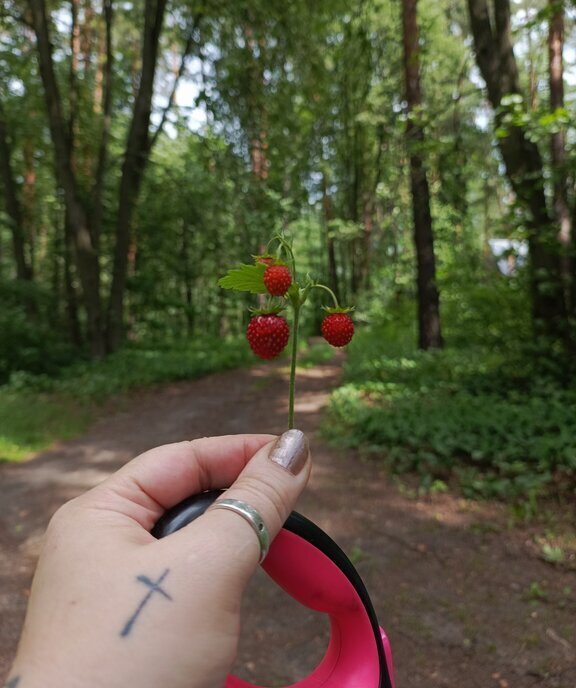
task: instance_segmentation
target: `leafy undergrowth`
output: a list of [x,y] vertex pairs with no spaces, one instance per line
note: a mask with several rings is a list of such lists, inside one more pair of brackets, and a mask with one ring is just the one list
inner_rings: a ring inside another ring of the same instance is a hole
[[320,341],[307,343],[299,348],[299,352],[297,362],[298,368],[308,369],[331,361],[334,357],[335,352],[334,348],[330,346],[323,340]]
[[57,377],[24,373],[13,373],[9,383],[0,387],[0,461],[19,461],[61,439],[69,438],[81,433],[99,412],[103,402],[136,389],[160,383],[195,378],[206,374],[247,364],[252,359],[244,338],[224,340],[197,339],[193,342],[161,349],[136,347],[126,348],[100,362],[81,363],[62,369]]
[[493,350],[481,346],[432,352],[416,352],[406,338],[412,332],[399,336],[389,327],[361,332],[350,347],[344,385],[333,394],[329,414],[331,436],[337,440],[384,461],[394,474],[417,473],[424,489],[438,489],[439,485],[456,482],[466,496],[494,497],[514,500],[526,514],[536,510],[539,497],[554,495],[573,500],[576,490],[576,390],[565,388],[551,378],[536,374],[527,358]]

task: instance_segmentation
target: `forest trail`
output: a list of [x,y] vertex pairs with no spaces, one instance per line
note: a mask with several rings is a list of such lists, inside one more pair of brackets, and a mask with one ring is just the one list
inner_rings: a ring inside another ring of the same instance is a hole
[[[576,574],[566,568],[555,567],[540,560],[531,529],[508,529],[503,506],[464,501],[448,494],[419,499],[394,486],[376,464],[361,462],[357,455],[327,446],[317,433],[322,410],[340,375],[337,357],[333,362],[302,371],[297,382],[297,425],[309,434],[314,458],[313,480],[296,508],[327,531],[353,559],[368,588],[379,618],[392,642],[398,688],[531,688],[574,688],[576,684]],[[132,397],[128,405],[95,423],[88,433],[19,465],[0,465],[0,684],[7,674],[21,628],[30,582],[41,537],[49,517],[61,503],[94,485],[139,452],[160,444],[207,435],[247,432],[281,432],[285,425],[287,382],[281,363],[211,375],[200,380],[164,386]],[[250,588],[236,673],[253,682],[269,686],[284,686],[302,677],[318,662],[326,646],[328,630],[325,618],[300,607],[286,596],[260,572]]]

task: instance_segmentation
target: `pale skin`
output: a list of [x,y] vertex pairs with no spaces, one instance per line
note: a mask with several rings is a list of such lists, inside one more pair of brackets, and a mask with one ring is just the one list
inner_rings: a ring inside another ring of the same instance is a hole
[[6,684],[11,688],[126,688],[221,688],[234,662],[240,631],[240,603],[247,584],[258,565],[260,547],[251,526],[238,515],[222,509],[211,510],[180,531],[158,541],[149,532],[164,511],[188,496],[206,490],[231,486],[225,497],[245,501],[259,511],[273,538],[277,534],[307,482],[310,471],[310,456],[297,476],[268,458],[275,439],[269,435],[239,435],[203,439],[163,446],[137,457],[100,485],[63,506],[49,524],[33,584],[26,621],[15,662]]

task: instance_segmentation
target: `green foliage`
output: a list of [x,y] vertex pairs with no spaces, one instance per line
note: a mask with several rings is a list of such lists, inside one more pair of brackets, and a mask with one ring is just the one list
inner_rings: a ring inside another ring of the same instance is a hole
[[566,558],[566,553],[561,547],[552,545],[548,543],[544,543],[542,546],[542,555],[543,559],[549,563],[555,564],[559,564],[564,562]]
[[393,473],[413,472],[420,475],[423,486],[429,489],[437,480],[457,482],[466,496],[511,498],[533,510],[539,497],[560,492],[570,495],[576,494],[576,414],[576,390],[564,388],[550,378],[535,375],[531,363],[507,349],[499,349],[470,341],[459,348],[432,352],[415,351],[407,341],[407,331],[389,323],[383,326],[374,326],[358,334],[350,348],[350,358],[346,372],[347,383],[333,394],[328,421],[331,435],[337,441],[362,450],[383,460]]
[[182,341],[168,348],[148,348],[143,346],[127,347],[99,362],[82,362],[60,371],[60,375],[56,378],[20,373],[12,375],[10,382],[4,389],[11,391],[19,390],[60,393],[99,402],[111,396],[124,393],[134,388],[148,386],[162,382],[190,379],[212,372],[240,366],[249,361],[249,349],[244,341],[237,338],[213,339],[206,337],[196,339],[189,343]]
[[496,137],[500,139],[510,137],[511,130],[516,127],[520,127],[526,130],[528,138],[535,143],[541,142],[547,139],[551,134],[563,131],[572,123],[570,112],[565,108],[558,108],[551,112],[546,105],[541,105],[538,109],[528,110],[525,106],[522,96],[518,94],[510,94],[502,99],[501,107],[498,113],[499,126],[495,130]]
[[539,583],[536,581],[532,581],[527,589],[524,594],[525,599],[531,602],[538,602],[546,600],[546,595]]
[[140,347],[125,348],[101,362],[88,362],[78,363],[60,371],[58,378],[21,372],[12,374],[9,384],[0,387],[0,460],[19,460],[47,446],[56,440],[72,437],[82,431],[97,414],[102,403],[112,397],[118,397],[135,389],[165,382],[189,379],[220,370],[241,366],[252,360],[245,342],[236,338],[214,340],[207,337],[161,349]]
[[34,374],[53,374],[79,354],[55,327],[54,319],[51,315],[51,297],[34,285],[23,282],[13,282],[0,282],[0,385],[8,380],[13,371],[24,370]]
[[504,279],[495,267],[493,258],[479,252],[470,246],[454,250],[450,235],[442,234],[438,246],[439,258],[438,281],[441,294],[444,336],[452,347],[468,347],[471,343],[508,351],[515,351],[520,343],[532,340],[532,331],[526,273],[521,271]]
[[363,561],[366,557],[366,554],[362,547],[356,544],[355,544],[349,552],[348,557],[353,564],[356,565]]
[[222,288],[231,290],[244,291],[254,294],[262,294],[266,293],[266,288],[264,284],[264,275],[267,266],[261,262],[254,265],[242,265],[238,268],[229,270],[226,275],[218,281],[218,285]]
[[323,340],[321,343],[313,343],[309,345],[304,345],[298,355],[297,363],[298,367],[306,369],[331,361],[334,356],[335,350]]

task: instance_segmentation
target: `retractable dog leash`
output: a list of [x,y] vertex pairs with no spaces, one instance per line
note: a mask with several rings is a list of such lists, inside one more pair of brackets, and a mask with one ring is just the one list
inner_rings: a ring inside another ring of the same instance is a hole
[[[360,576],[346,555],[334,541],[315,524],[297,512],[292,512],[272,544],[262,566],[269,576],[293,598],[310,609],[327,614],[330,619],[330,642],[324,658],[309,676],[289,688],[395,688],[390,646],[384,630],[379,626],[369,595]],[[158,538],[165,537],[185,526],[204,513],[224,491],[216,490],[188,498],[165,513],[152,530],[152,534]],[[233,675],[229,675],[224,688],[259,688]]]

